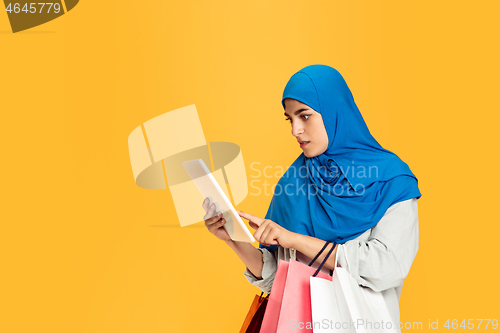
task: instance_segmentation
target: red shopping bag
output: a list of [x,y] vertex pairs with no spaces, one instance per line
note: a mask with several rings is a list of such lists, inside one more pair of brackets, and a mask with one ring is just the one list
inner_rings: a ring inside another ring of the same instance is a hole
[[296,333],[298,328],[302,332],[313,332],[312,327],[312,317],[310,287],[310,277],[315,276],[326,279],[331,280],[331,276],[320,271],[326,261],[335,247],[335,243],[317,270],[311,267],[330,242],[328,241],[325,245],[308,266],[293,259],[289,262],[280,261],[275,277],[263,321],[260,333]]

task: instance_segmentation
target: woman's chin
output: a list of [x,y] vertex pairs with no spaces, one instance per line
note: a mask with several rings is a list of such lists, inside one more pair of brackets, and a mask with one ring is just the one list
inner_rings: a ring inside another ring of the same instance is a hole
[[[304,156],[306,156],[308,158],[312,158],[320,155],[324,153],[324,151],[319,151],[321,152],[316,151],[312,151],[312,153],[309,149],[309,151],[303,150]],[[326,152],[326,149],[325,150]]]
[[304,154],[307,158],[311,158],[319,155],[316,154],[312,154],[305,151],[304,150]]

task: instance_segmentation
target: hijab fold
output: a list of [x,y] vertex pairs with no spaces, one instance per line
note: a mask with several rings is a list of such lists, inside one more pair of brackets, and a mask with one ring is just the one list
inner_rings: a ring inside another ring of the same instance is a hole
[[[321,114],[328,136],[328,147],[324,153],[316,157],[308,158],[302,153],[287,170],[278,182],[265,218],[270,219],[290,231],[342,244],[357,237],[377,224],[390,206],[405,200],[421,197],[417,179],[406,163],[393,153],[383,148],[371,135],[355,103],[351,92],[341,74],[333,68],[325,65],[311,65],[302,69],[291,77],[284,90],[282,100],[283,108],[285,98],[291,98],[307,105]],[[276,249],[279,245],[267,246],[260,244],[260,248]]]

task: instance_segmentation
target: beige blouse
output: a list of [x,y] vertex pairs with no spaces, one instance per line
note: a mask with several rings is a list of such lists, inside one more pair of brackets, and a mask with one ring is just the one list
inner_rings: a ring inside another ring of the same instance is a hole
[[[405,277],[408,275],[419,246],[418,209],[416,197],[391,205],[377,225],[356,238],[338,246],[337,265],[347,269],[358,284],[382,292],[390,311],[394,322],[399,323],[399,301]],[[270,293],[279,260],[289,261],[291,259],[307,264],[312,260],[295,249],[287,249],[280,246],[274,253],[266,249],[260,249],[263,254],[263,262],[262,279],[257,279],[247,268],[244,274],[248,281],[264,292]],[[330,269],[322,268],[324,272],[328,274]],[[348,257],[349,267],[345,261],[345,257]],[[316,263],[312,266],[317,268],[320,264]]]

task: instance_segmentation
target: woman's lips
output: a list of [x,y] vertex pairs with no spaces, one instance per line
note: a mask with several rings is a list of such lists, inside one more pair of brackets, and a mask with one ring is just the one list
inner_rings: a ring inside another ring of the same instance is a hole
[[309,144],[309,141],[308,141],[301,143],[300,146],[302,149]]

